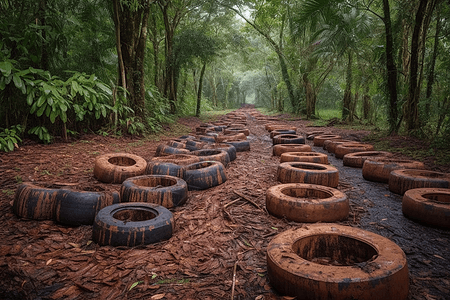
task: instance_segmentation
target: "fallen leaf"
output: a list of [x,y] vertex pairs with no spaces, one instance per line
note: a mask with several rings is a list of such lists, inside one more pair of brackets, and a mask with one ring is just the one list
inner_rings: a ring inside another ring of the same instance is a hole
[[150,299],[155,300],[161,299],[165,297],[165,293],[161,293],[163,294],[157,294],[151,297]]

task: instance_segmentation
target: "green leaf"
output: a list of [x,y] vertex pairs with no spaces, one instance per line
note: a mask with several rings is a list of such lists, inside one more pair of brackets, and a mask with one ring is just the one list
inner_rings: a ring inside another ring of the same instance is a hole
[[9,150],[9,151],[13,151],[14,149],[14,145],[12,141],[10,140],[8,140],[7,146]]
[[45,99],[44,95],[42,95],[38,98],[37,105],[39,107],[41,107],[46,101],[46,97]]
[[58,115],[55,111],[52,111],[50,114],[50,120],[53,124],[55,122],[56,118]]
[[104,84],[100,82],[96,82],[96,86],[102,90],[104,92],[109,95],[112,95],[112,92],[110,88]]
[[60,117],[64,124],[65,123],[67,122],[67,114],[63,111],[60,113]]
[[21,78],[17,74],[16,72],[14,75],[13,73],[13,81],[16,87],[21,90],[23,91],[25,87],[23,82]]
[[2,61],[4,62],[0,62],[0,70],[3,74],[6,77],[10,75],[13,67],[12,63],[8,61]]
[[0,90],[4,90],[6,86],[4,77],[0,77]]
[[34,90],[31,90],[29,94],[27,96],[26,100],[28,105],[32,105],[34,98],[35,95]]
[[54,102],[52,97],[48,97],[47,100],[47,104],[51,106],[53,106],[53,104]]
[[129,291],[134,288],[138,285],[144,282],[142,281],[138,281],[134,283],[133,283],[129,289]]
[[38,117],[42,116],[42,115],[44,112],[47,106],[48,105],[42,105],[38,110],[36,113],[36,114]]

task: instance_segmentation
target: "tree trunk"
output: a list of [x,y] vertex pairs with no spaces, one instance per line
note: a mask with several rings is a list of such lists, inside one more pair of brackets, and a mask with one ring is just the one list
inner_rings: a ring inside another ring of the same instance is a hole
[[352,96],[351,92],[353,80],[352,75],[352,63],[353,57],[352,52],[350,49],[348,52],[348,60],[346,76],[346,87],[344,92],[343,105],[342,116],[342,120],[346,120],[352,122],[353,120],[353,116],[351,108]]
[[436,60],[438,55],[439,43],[439,36],[441,28],[440,10],[438,8],[437,13],[436,30],[434,40],[434,44],[432,57],[430,63],[428,74],[427,83],[426,97],[427,101],[426,104],[426,108],[425,110],[428,115],[430,114],[431,100],[433,86],[435,79],[435,68]]
[[316,96],[315,91],[312,86],[311,82],[310,82],[308,77],[308,73],[304,73],[302,77],[303,77],[303,84],[305,89],[306,103],[306,111],[307,119],[308,119],[312,118],[310,117],[315,114],[315,110]]
[[391,134],[398,132],[398,126],[397,122],[398,118],[398,112],[397,103],[398,99],[397,90],[397,68],[395,64],[394,55],[394,45],[389,3],[389,0],[383,0],[383,5],[384,19],[386,42],[386,58],[387,80],[387,85],[389,96],[389,112],[388,116],[389,128]]
[[202,67],[199,80],[199,84],[197,96],[197,102],[196,113],[196,117],[199,117],[201,112],[200,110],[201,108],[201,99],[203,83],[203,79],[206,68],[206,62],[205,62]]
[[406,125],[408,130],[414,130],[419,128],[420,126],[418,110],[418,106],[420,90],[420,86],[418,83],[419,51],[420,34],[422,27],[428,0],[420,0],[419,6],[417,11],[415,20],[415,24],[411,41],[411,57],[409,79],[409,86],[407,100],[407,107],[406,111],[405,116]]

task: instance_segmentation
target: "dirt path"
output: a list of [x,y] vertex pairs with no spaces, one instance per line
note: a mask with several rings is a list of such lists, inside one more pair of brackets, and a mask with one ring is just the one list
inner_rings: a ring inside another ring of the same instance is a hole
[[[247,127],[250,131],[251,152],[238,152],[237,159],[226,168],[228,180],[220,186],[204,191],[191,191],[186,205],[173,209],[177,229],[169,241],[131,249],[126,248],[100,247],[91,241],[92,226],[69,227],[49,221],[20,220],[13,214],[10,204],[19,181],[79,183],[85,185],[93,185],[106,190],[118,190],[121,185],[107,185],[97,182],[92,173],[94,159],[99,154],[122,151],[134,153],[148,159],[152,157],[158,144],[167,142],[169,136],[160,142],[95,137],[69,144],[37,145],[24,146],[20,151],[0,155],[1,187],[3,192],[0,196],[0,240],[0,299],[231,299],[233,281],[235,277],[234,299],[287,299],[275,294],[267,280],[265,247],[277,233],[301,225],[271,216],[265,209],[265,193],[268,188],[277,184],[276,175],[279,158],[272,156],[272,144],[262,122],[249,117]],[[339,188],[349,195],[352,205],[349,219],[341,224],[360,227],[391,238],[403,248],[407,255],[411,273],[411,299],[447,299],[450,274],[448,270],[449,232],[420,226],[402,217],[398,197],[389,193],[386,185],[363,181],[360,170],[342,167],[342,161],[330,157],[331,163],[339,168],[341,178]],[[305,121],[287,122],[298,126],[301,133],[307,130]],[[199,123],[189,123],[193,129]],[[351,132],[358,138],[359,133]],[[313,149],[323,152],[320,148]]]

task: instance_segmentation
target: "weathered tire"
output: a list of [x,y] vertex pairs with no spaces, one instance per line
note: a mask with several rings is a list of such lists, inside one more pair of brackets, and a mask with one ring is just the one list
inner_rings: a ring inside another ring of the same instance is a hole
[[100,181],[106,183],[121,183],[127,178],[141,175],[145,174],[147,163],[142,157],[135,155],[127,153],[108,153],[110,154],[101,155],[96,158],[94,165],[94,176]]
[[186,143],[186,149],[190,150],[191,151],[199,150],[203,148],[204,146],[208,144],[208,142],[197,140],[187,140]]
[[285,130],[297,130],[297,127],[292,126],[288,125],[280,124],[275,124],[271,123],[273,124],[267,124],[265,125],[265,129],[270,132],[274,130],[280,129]]
[[192,151],[191,154],[199,157],[200,161],[217,161],[222,163],[225,167],[229,164],[230,160],[230,158],[227,151],[226,150],[206,149],[202,149],[200,150]]
[[368,144],[356,143],[344,143],[336,146],[335,151],[335,156],[336,158],[341,159],[347,154],[357,152],[371,151],[374,149],[373,145]]
[[167,145],[172,147],[177,148],[185,149],[186,147],[186,141],[188,140],[178,139],[173,139],[175,140],[170,140],[167,144]]
[[60,195],[61,191],[59,188],[49,188],[38,186],[28,182],[24,182],[18,187],[15,193],[13,204],[13,211],[18,217],[37,220],[53,220],[56,204],[56,198]]
[[222,163],[214,161],[204,161],[186,166],[186,171],[184,179],[188,185],[188,190],[203,190],[217,186],[225,182],[227,179],[225,172],[225,169]]
[[234,146],[237,152],[251,151],[250,150],[250,142],[248,141],[227,141],[224,143]]
[[324,141],[330,139],[339,139],[343,138],[339,135],[327,134],[323,135],[319,135],[315,136],[313,140],[313,144],[314,146],[323,147]]
[[223,150],[227,151],[228,155],[229,155],[230,161],[234,161],[237,157],[236,149],[233,145],[225,143],[216,143],[212,144],[204,145],[202,149],[206,149]]
[[150,203],[121,203],[108,206],[99,211],[95,219],[93,226],[93,240],[100,245],[123,246],[133,247],[139,245],[145,245],[169,239],[172,235],[175,227],[175,223],[172,213],[164,207]]
[[277,172],[277,176],[278,180],[282,183],[302,183],[315,184],[327,186],[334,188],[338,186],[339,179],[339,175],[338,171],[335,167],[327,165],[313,163],[303,162],[285,162],[279,164]]
[[244,141],[248,139],[244,133],[237,133],[235,134],[219,135],[215,137],[215,142],[219,143],[223,142],[236,141]]
[[274,129],[276,130],[272,130],[269,135],[273,140],[274,136],[284,134],[296,134],[296,132],[295,130],[287,129]]
[[276,156],[281,156],[283,153],[288,152],[311,152],[312,150],[310,145],[302,144],[277,144],[279,145],[274,145],[272,149],[273,151],[273,155]]
[[415,169],[402,169],[392,171],[389,176],[389,190],[394,193],[402,195],[408,190],[412,189],[421,188],[449,188],[450,184],[450,174],[425,170]]
[[305,140],[304,137],[294,134],[280,134],[282,135],[277,135],[273,137],[272,142],[273,140],[273,145],[282,144],[305,144]]
[[75,226],[84,225],[92,225],[98,212],[105,207],[121,202],[118,192],[104,192],[82,191],[66,189],[62,189],[56,199],[55,211],[53,220],[63,224]]
[[[297,297],[301,299],[322,299],[345,300],[351,299],[366,300],[380,299],[387,300],[407,300],[409,289],[409,276],[406,256],[400,247],[390,240],[374,233],[357,228],[333,224],[311,224],[300,228],[287,230],[278,235],[267,245],[267,263],[268,277],[272,286],[282,295]],[[325,257],[337,262],[341,262],[341,265],[318,264]]]
[[189,154],[190,151],[187,149],[178,148],[167,145],[166,145],[160,144],[162,145],[158,145],[155,154],[156,157],[172,155],[177,154]]
[[351,140],[345,139],[328,139],[330,140],[325,140],[323,143],[323,149],[328,151],[330,153],[335,153],[335,151],[336,147],[340,144],[345,143],[356,142]]
[[315,136],[323,134],[325,134],[325,132],[323,131],[313,131],[309,132],[306,132],[305,134],[308,140],[313,140]]
[[450,229],[450,189],[432,188],[420,188],[416,189],[411,189],[406,191],[403,197],[402,204],[402,213],[408,218],[417,222],[436,227]]
[[280,163],[287,162],[308,162],[322,164],[328,164],[328,157],[326,154],[315,152],[284,152],[280,157]]
[[188,197],[188,190],[187,183],[182,179],[177,177],[165,175],[145,175],[131,178],[128,179],[123,182],[120,191],[120,196],[123,202],[143,202],[157,204],[169,208],[179,206],[185,203]]
[[250,133],[248,129],[244,128],[228,128],[224,130],[224,134],[235,134],[242,133],[246,136],[249,136]]
[[368,159],[387,158],[393,155],[392,154],[392,153],[384,151],[363,151],[365,152],[360,152],[352,153],[344,155],[343,160],[343,165],[358,168],[362,168],[365,160]]
[[[149,161],[147,162],[148,164],[158,162],[171,163],[183,166],[198,162],[200,161],[199,157],[195,155],[187,154],[176,154],[174,155],[165,156],[159,157],[154,157]],[[162,175],[170,175],[168,174],[159,174]],[[149,170],[149,167],[147,167],[147,170]],[[151,173],[146,173],[149,174]]]
[[210,143],[214,143],[216,142],[215,137],[216,136],[201,136],[200,135],[199,140],[202,141]]
[[370,159],[366,160],[363,165],[362,172],[363,178],[369,181],[373,181],[377,182],[388,183],[390,173],[395,170],[402,169],[424,169],[425,165],[421,162],[410,160],[404,160],[385,158],[373,159],[375,160]]
[[347,220],[349,213],[349,201],[344,193],[336,189],[320,185],[291,183],[273,186],[268,189],[266,195],[266,207],[268,212],[276,217],[289,219],[289,221],[314,223],[315,222],[333,222]]
[[146,172],[147,175],[163,175],[172,176],[180,178],[184,178],[185,174],[185,168],[181,165],[169,162],[151,161],[149,161],[147,165]]

